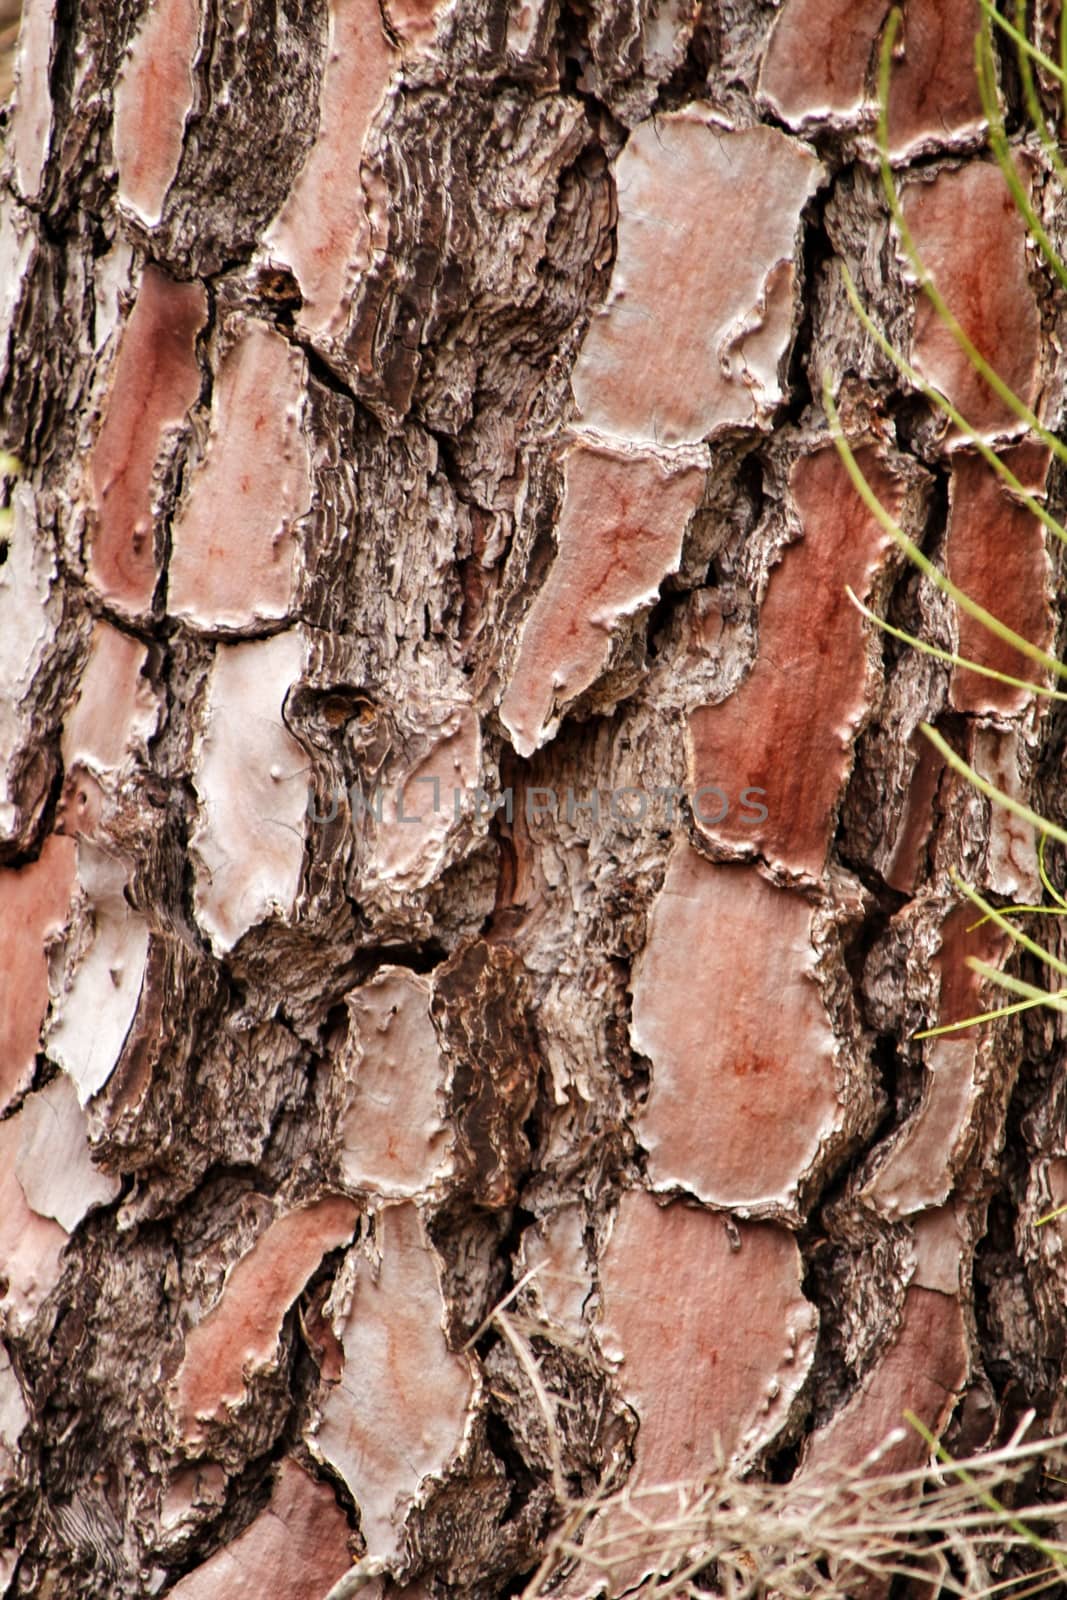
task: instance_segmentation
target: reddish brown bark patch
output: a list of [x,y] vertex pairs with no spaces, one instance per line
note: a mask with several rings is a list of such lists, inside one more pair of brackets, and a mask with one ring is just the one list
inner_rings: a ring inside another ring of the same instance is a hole
[[157,575],[153,509],[154,471],[167,431],[180,425],[200,392],[200,373],[195,354],[195,339],[207,317],[206,293],[199,284],[177,284],[157,268],[147,267],[116,357],[104,421],[91,456],[89,473],[94,521],[88,576],[108,601],[124,611],[143,612],[150,605]]
[[180,164],[186,120],[194,104],[195,83],[192,70],[198,41],[199,7],[197,0],[156,0],[135,37],[115,92],[113,144],[118,169],[120,202],[151,227],[159,222],[166,196]]
[[[948,143],[954,135],[978,134],[985,124],[975,67],[974,44],[981,17],[974,0],[911,0],[905,9],[901,40],[903,57],[894,64],[889,100],[889,142],[893,156],[904,156],[922,149],[933,149]],[[853,27],[852,19],[845,11],[844,27]]]
[[[903,196],[904,213],[922,258],[951,310],[981,355],[1024,402],[1033,408],[1039,393],[1041,337],[1039,314],[1028,274],[1025,225],[997,166],[975,159],[956,171],[941,169],[934,180],[910,184]],[[971,427],[984,436],[1018,432],[1022,425],[976,371],[924,294],[917,292],[913,344],[913,363],[956,407]]]
[[143,673],[148,654],[145,645],[104,621],[95,625],[75,704],[65,720],[62,738],[62,751],[65,769],[87,765],[99,771],[118,768],[133,749],[144,744],[157,727],[159,700]]
[[0,870],[0,968],[5,976],[0,989],[0,1110],[32,1082],[41,1029],[48,1008],[49,990],[45,942],[59,932],[65,923],[75,879],[75,850],[73,841],[52,835],[45,841],[38,860],[22,868]]
[[[292,267],[305,300],[298,320],[309,335],[337,336],[344,328],[354,284],[370,261],[371,231],[361,173],[360,153],[372,119],[388,85],[399,56],[383,32],[380,7],[372,0],[352,0],[331,6],[328,51],[321,94],[318,135],[286,203],[268,233],[267,246],[272,259]],[[413,4],[409,10],[414,25],[425,7]]]
[[[774,26],[761,72],[760,92],[782,119],[796,127],[808,122],[872,123],[875,109],[874,79],[883,23],[889,11],[887,0],[787,0]],[[977,134],[984,123],[974,67],[974,39],[980,19],[973,0],[909,0],[890,83],[889,114],[890,149],[894,156],[940,147],[960,137]]]
[[877,50],[878,36],[888,9],[887,0],[786,0],[773,28],[760,75],[760,92],[778,114],[791,124],[831,117],[854,116],[865,105],[868,75]]
[[321,1600],[351,1565],[347,1520],[328,1484],[318,1482],[290,1457],[280,1467],[269,1504],[244,1531],[168,1592],[179,1600],[267,1600]]
[[634,1047],[653,1060],[652,1086],[639,1123],[640,1140],[648,1152],[648,1173],[658,1188],[680,1185],[716,1205],[796,1204],[798,1184],[841,1123],[835,1069],[836,1045],[816,980],[809,907],[800,896],[770,886],[754,868],[716,866],[687,846],[675,851],[651,915],[648,940],[635,972],[632,1035]]
[[182,1363],[172,1386],[183,1436],[192,1443],[201,1437],[200,1421],[221,1416],[225,1408],[233,1409],[244,1400],[248,1378],[274,1362],[284,1316],[325,1254],[349,1242],[357,1216],[356,1203],[341,1196],[330,1196],[302,1209],[277,1217],[230,1272],[219,1303],[187,1334]]
[[702,496],[705,472],[690,453],[677,461],[646,451],[621,452],[583,442],[572,443],[565,456],[565,498],[558,525],[558,553],[546,582],[533,605],[523,631],[518,657],[499,713],[520,755],[530,756],[558,727],[559,710],[591,686],[608,663],[615,625],[655,600],[661,580],[678,566],[686,524]]
[[[926,1043],[927,1078],[920,1106],[902,1130],[882,1165],[864,1191],[864,1197],[889,1216],[904,1215],[945,1202],[954,1182],[953,1160],[976,1099],[975,1067],[980,1029],[973,1028]],[[982,980],[965,962],[970,955],[995,966],[1003,962],[1009,946],[1007,936],[991,924],[973,930],[977,914],[969,904],[955,907],[945,919],[937,963],[941,980],[941,998],[936,1025],[961,1021],[983,1011]]]
[[380,1270],[374,1275],[365,1262],[360,1264],[352,1303],[341,1335],[345,1358],[343,1377],[325,1399],[316,1447],[342,1476],[360,1507],[362,1529],[371,1556],[389,1559],[398,1552],[404,1516],[425,1477],[442,1472],[461,1444],[473,1387],[470,1361],[449,1351],[442,1327],[443,1300],[435,1261],[414,1204],[389,1207],[378,1219],[382,1234]]
[[168,591],[168,611],[205,628],[238,628],[286,616],[292,596],[295,522],[310,508],[312,491],[310,449],[302,424],[305,362],[301,353],[279,334],[261,324],[250,324],[242,339],[224,356],[216,382],[212,407],[211,434],[204,459],[193,473],[189,494],[173,525]]
[[[696,709],[689,718],[692,787],[719,786],[731,808],[716,822],[723,801],[713,792],[695,798],[694,817],[707,838],[736,849],[761,853],[797,875],[821,876],[838,802],[851,766],[853,739],[867,712],[865,624],[844,593],[846,584],[864,598],[891,541],[846,480],[837,452],[826,449],[796,461],[789,482],[804,532],[802,540],[788,548],[772,574],[760,615],[759,655],[751,674],[734,694],[720,704]],[[858,459],[876,494],[890,508],[898,501],[898,483],[872,452],[863,451]],[[756,788],[768,815],[762,822],[734,801],[745,788]]]
[[[1049,596],[1050,569],[1042,524],[1008,491],[991,467],[979,457],[960,453],[953,458],[946,556],[947,574],[966,594],[1036,646],[1048,651],[1054,635]],[[1026,680],[1044,681],[1042,670],[963,611],[958,613],[958,653],[992,669]],[[1020,710],[1029,700],[1028,692],[957,668],[950,689],[953,706],[962,711],[993,714]],[[1042,493],[1050,454],[1044,447],[1026,445],[1005,453],[1005,463],[1031,492]]]
[[721,1217],[677,1204],[662,1209],[643,1190],[625,1193],[601,1266],[603,1302],[600,1342],[606,1353],[620,1362],[619,1386],[640,1420],[632,1487],[696,1478],[720,1455],[744,1459],[774,1438],[807,1374],[814,1352],[817,1313],[800,1291],[800,1254],[789,1232],[769,1224],[738,1223],[733,1244]]
[[706,111],[692,107],[641,123],[628,142],[615,167],[619,200],[618,251],[608,300],[592,322],[574,372],[573,387],[584,422],[602,431],[637,441],[667,445],[699,441],[725,424],[750,424],[766,417],[781,397],[778,367],[792,335],[794,266],[801,209],[818,184],[823,169],[807,147],[766,126],[728,133],[709,123]]
[[904,1412],[910,1409],[933,1434],[940,1434],[966,1383],[969,1365],[963,1310],[957,1297],[913,1285],[906,1293],[900,1332],[851,1400],[811,1439],[799,1481],[817,1474],[835,1473],[855,1468],[895,1430],[901,1430],[902,1437],[877,1459],[879,1472],[903,1471],[920,1466],[930,1453],[921,1435],[904,1421]]

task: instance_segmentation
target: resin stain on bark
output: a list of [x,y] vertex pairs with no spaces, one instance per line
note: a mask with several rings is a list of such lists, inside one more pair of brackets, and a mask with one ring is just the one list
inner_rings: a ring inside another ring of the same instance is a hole
[[518,656],[499,713],[520,756],[528,756],[556,732],[563,709],[596,682],[611,656],[613,633],[621,621],[654,602],[662,579],[678,567],[686,525],[703,495],[705,462],[693,452],[620,451],[582,440],[572,444],[564,456],[565,494],[559,521],[557,556],[523,628]]
[[796,1206],[799,1186],[842,1126],[836,1042],[817,982],[810,907],[801,896],[770,886],[755,868],[714,865],[686,845],[672,855],[663,888],[653,906],[645,948],[638,959],[633,988],[632,1045],[653,1062],[652,1087],[637,1124],[652,1181],[659,1188],[684,1187],[704,1201],[718,1206]]
[[223,357],[215,384],[209,437],[204,457],[193,470],[188,494],[174,521],[168,581],[168,611],[202,628],[238,629],[287,616],[292,601],[295,525],[310,509],[312,494],[310,447],[304,429],[305,358],[279,333],[252,322],[238,343]]
[[652,446],[697,442],[728,424],[749,425],[765,421],[782,396],[778,369],[793,334],[793,290],[802,208],[818,186],[824,170],[808,148],[769,127],[724,132],[700,107],[689,107],[638,126],[615,165],[619,202],[618,251],[607,302],[593,318],[572,378],[582,422],[605,433]]
[[5,976],[0,992],[0,1111],[32,1082],[42,1026],[48,1009],[49,992],[46,944],[61,931],[66,921],[75,880],[75,849],[73,841],[52,835],[45,842],[38,860],[18,869],[0,869],[0,964]]
[[218,1303],[187,1333],[182,1361],[171,1389],[184,1440],[191,1445],[202,1439],[202,1422],[220,1418],[243,1403],[252,1377],[276,1365],[283,1320],[324,1255],[350,1242],[358,1214],[355,1202],[340,1196],[329,1196],[301,1209],[278,1215],[230,1271]]
[[280,1465],[268,1504],[245,1530],[167,1592],[176,1600],[261,1600],[269,1594],[273,1600],[321,1600],[351,1566],[348,1521],[329,1485],[317,1481],[290,1456]]
[[270,260],[292,267],[303,296],[299,325],[311,338],[339,336],[345,328],[354,284],[371,259],[372,229],[362,177],[360,155],[371,121],[386,91],[400,56],[383,31],[381,9],[373,0],[336,0],[330,6],[326,67],[322,83],[318,134],[286,203],[267,234],[266,245]]
[[[1033,408],[1040,392],[1042,338],[1037,304],[1029,276],[1026,226],[996,165],[975,159],[957,170],[940,169],[932,181],[925,179],[909,184],[902,194],[903,210],[924,265],[977,350],[1021,400]],[[1008,406],[988,386],[921,291],[917,295],[911,360],[924,377],[947,397],[975,431],[986,440],[1018,433],[1023,426]],[[996,273],[987,270],[990,261],[998,263]],[[1027,183],[1025,167],[1019,175]]]
[[[711,785],[708,796],[694,805],[696,825],[710,840],[746,854],[758,852],[791,873],[817,879],[822,875],[840,796],[851,768],[853,739],[868,714],[865,623],[843,594],[847,584],[864,599],[892,542],[846,481],[836,451],[822,450],[799,458],[789,475],[791,492],[804,536],[786,549],[772,574],[759,617],[759,654],[749,677],[725,701],[696,709],[689,718],[690,779],[694,790]],[[859,464],[884,505],[899,505],[899,481],[870,451],[860,451]],[[759,788],[767,819],[754,821],[736,804],[715,822],[723,801],[714,786],[733,800],[746,786]]]
[[199,0],[158,0],[149,8],[131,46],[115,91],[113,143],[119,178],[118,200],[150,228],[159,222],[170,186],[179,168],[187,119],[194,106],[195,84],[192,68],[198,42]]
[[443,1118],[444,1070],[430,1013],[431,986],[425,979],[402,968],[386,967],[346,998],[351,1027],[344,1060],[345,1074],[351,1083],[341,1127],[341,1171],[346,1184],[394,1198],[409,1197],[430,1190],[448,1170],[448,1128]]
[[442,1324],[444,1302],[435,1259],[415,1205],[406,1202],[379,1212],[380,1264],[376,1272],[365,1258],[358,1261],[353,1295],[340,1331],[345,1363],[340,1382],[324,1396],[320,1423],[308,1443],[340,1474],[358,1504],[369,1556],[389,1561],[400,1553],[404,1518],[425,1479],[442,1473],[463,1443],[468,1412],[474,1393],[472,1361],[448,1350]]
[[249,929],[271,916],[290,912],[301,881],[308,788],[306,753],[285,726],[281,712],[286,695],[304,667],[304,645],[298,632],[286,632],[266,640],[218,647],[210,681],[210,691],[194,780],[199,800],[199,817],[190,842],[196,866],[195,908],[198,921],[217,952],[229,951]]
[[176,283],[155,266],[145,268],[133,310],[122,333],[109,382],[103,422],[90,457],[89,476],[92,523],[88,576],[105,600],[123,612],[142,613],[150,607],[158,575],[155,529],[157,463],[172,432],[181,427],[200,392],[200,372],[195,349],[196,339],[207,318],[207,297],[201,285]]

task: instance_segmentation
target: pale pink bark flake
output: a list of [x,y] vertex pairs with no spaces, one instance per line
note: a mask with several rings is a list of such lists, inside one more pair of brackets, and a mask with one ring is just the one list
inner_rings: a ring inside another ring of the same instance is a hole
[[[975,1070],[980,1032],[973,1028],[926,1042],[927,1077],[920,1106],[903,1127],[882,1165],[862,1193],[866,1200],[892,1218],[944,1203],[952,1189],[954,1177],[951,1163],[976,1096]],[[1000,966],[1010,947],[1007,936],[992,924],[973,930],[976,914],[967,903],[953,909],[945,919],[937,962],[941,981],[940,1006],[931,1026],[959,1022],[984,1010],[982,979],[966,964],[969,956]]]
[[266,1600],[321,1600],[351,1566],[347,1519],[329,1485],[317,1481],[292,1458],[286,1458],[280,1467],[268,1505],[245,1530],[168,1592],[176,1600]]
[[121,1180],[102,1171],[91,1159],[86,1115],[68,1078],[61,1074],[40,1090],[26,1097],[17,1119],[22,1134],[14,1169],[28,1204],[36,1214],[57,1222],[71,1234],[91,1208],[113,1201],[121,1190]]
[[133,750],[143,747],[156,728],[159,714],[159,698],[142,672],[149,654],[144,644],[106,622],[98,622],[93,632],[88,656],[79,685],[77,698],[64,723],[61,746],[65,768],[69,771],[75,764],[87,765],[97,771],[118,769]]
[[941,1432],[961,1396],[970,1369],[963,1311],[958,1296],[913,1285],[906,1292],[900,1329],[855,1394],[810,1441],[798,1479],[799,1484],[818,1476],[839,1473],[857,1467],[896,1431],[899,1439],[878,1457],[878,1472],[887,1473],[917,1468],[928,1459],[930,1449],[919,1433],[905,1421],[904,1411],[911,1411],[935,1436]]
[[786,0],[776,19],[762,66],[759,83],[761,96],[792,126],[810,119],[855,116],[865,104],[868,75],[876,52],[879,32],[888,10],[888,0]]
[[16,183],[22,196],[31,202],[39,196],[52,128],[52,101],[49,82],[53,31],[55,19],[55,0],[27,0],[21,8],[21,20],[15,59],[15,91],[7,142],[14,154]]
[[4,1263],[0,1283],[0,1313],[5,1313],[19,1326],[26,1325],[58,1282],[61,1270],[61,1254],[68,1238],[67,1232],[54,1220],[40,1216],[30,1207],[16,1173],[16,1165],[23,1134],[20,1114],[0,1122],[0,1262]]
[[499,712],[518,752],[527,757],[556,731],[560,709],[594,684],[610,658],[612,631],[620,621],[654,602],[662,579],[678,567],[686,526],[704,491],[704,460],[689,451],[676,456],[641,450],[621,451],[581,440],[570,445],[564,458],[565,496],[559,520],[557,556],[523,629],[518,657]]
[[604,1353],[619,1363],[619,1386],[640,1420],[632,1487],[697,1478],[721,1453],[728,1459],[745,1460],[775,1437],[807,1375],[814,1355],[817,1313],[801,1292],[801,1257],[789,1231],[767,1223],[739,1223],[732,1238],[721,1217],[680,1204],[661,1208],[648,1193],[638,1190],[625,1193],[600,1267],[603,1299],[599,1337]]
[[430,986],[425,979],[403,968],[385,967],[369,982],[348,996],[350,1031],[348,1074],[352,1081],[342,1125],[342,1173],[347,1184],[398,1199],[430,1190],[448,1160],[448,1130],[443,1119],[444,1072],[430,1012]]
[[607,302],[593,320],[574,371],[573,387],[584,425],[642,444],[671,445],[700,441],[722,426],[763,422],[782,397],[779,368],[793,330],[793,277],[802,208],[819,184],[824,171],[808,147],[767,126],[728,132],[714,125],[706,108],[690,107],[639,125],[616,163],[619,204],[618,251]]
[[380,1212],[378,1226],[383,1232],[380,1269],[375,1275],[366,1261],[359,1264],[353,1300],[341,1333],[345,1361],[341,1380],[326,1396],[317,1433],[310,1443],[343,1477],[360,1508],[362,1528],[370,1556],[389,1560],[399,1553],[404,1518],[424,1479],[442,1473],[462,1443],[474,1385],[470,1360],[448,1350],[442,1324],[444,1305],[436,1263],[415,1205],[406,1202]]
[[250,929],[272,915],[286,915],[292,908],[302,877],[308,790],[306,754],[286,726],[281,713],[285,697],[304,667],[304,644],[297,631],[289,631],[264,640],[219,646],[211,676],[206,726],[201,740],[195,783],[200,802],[199,817],[190,842],[196,865],[196,917],[218,951],[228,951]]

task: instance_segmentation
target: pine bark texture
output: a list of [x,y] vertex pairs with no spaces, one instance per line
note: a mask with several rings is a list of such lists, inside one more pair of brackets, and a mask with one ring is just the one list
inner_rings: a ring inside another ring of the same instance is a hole
[[[1062,477],[964,361],[903,270],[874,163],[872,83],[885,0],[514,0],[28,0],[7,127],[0,243],[3,429],[21,464],[0,571],[0,1106],[0,1594],[67,1600],[168,1594],[318,1600],[360,1556],[382,1563],[373,1595],[502,1597],[535,1567],[560,1494],[697,1476],[717,1455],[806,1482],[861,1459],[910,1409],[957,1450],[1002,1437],[1026,1407],[1062,1428],[1064,1222],[1034,1226],[1067,1196],[1060,1030],[1044,1012],[922,1044],[912,1034],[989,1002],[964,958],[1013,959],[953,886],[954,868],[999,902],[1040,898],[1033,832],[956,779],[918,732],[926,719],[992,781],[1063,821],[1060,719],[1028,693],[952,669],[879,636],[846,599],[845,587],[899,624],[1010,672],[1019,669],[912,570],[846,480],[820,404],[825,369],[867,476],[914,540],[1011,626],[1054,648],[1057,566],[1039,527],[869,341],[844,297],[840,261],[886,333],[1055,507]],[[1054,425],[1061,412],[1063,315],[988,155],[973,79],[971,0],[908,0],[889,128],[907,218],[948,299],[1003,376]],[[1032,149],[1020,142],[1018,168],[1054,234],[1064,219]],[[918,1465],[926,1447],[907,1434],[892,1459]]]

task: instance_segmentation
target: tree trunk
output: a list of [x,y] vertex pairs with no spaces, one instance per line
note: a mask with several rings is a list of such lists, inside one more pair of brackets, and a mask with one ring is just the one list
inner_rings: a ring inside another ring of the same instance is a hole
[[[963,900],[953,870],[1000,902],[1041,898],[1033,831],[957,778],[918,730],[926,720],[995,785],[1060,816],[1059,724],[1030,692],[951,667],[878,634],[844,592],[936,643],[1018,676],[1017,662],[921,580],[844,474],[821,404],[826,370],[861,468],[909,536],[1014,629],[1051,648],[1055,592],[1042,529],[864,334],[842,287],[845,262],[875,320],[1036,492],[1061,500],[1061,479],[917,297],[901,261],[874,163],[873,74],[886,0],[611,0],[601,3],[398,0],[30,0],[21,29],[1,228],[5,440],[19,460],[0,572],[0,937],[4,953],[0,1120],[0,1594],[45,1598],[250,1595],[319,1600],[360,1557],[372,1593],[491,1598],[521,1591],[565,1505],[607,1489],[697,1479],[719,1461],[806,1489],[863,1460],[910,1411],[958,1453],[1005,1437],[1026,1407],[1061,1425],[1063,1223],[1034,1224],[1067,1197],[1059,1029],[1044,1011],[924,1042],[912,1035],[991,1004],[966,956],[1004,964],[1011,946]],[[1063,317],[985,147],[973,74],[973,0],[909,0],[889,135],[910,228],[969,332],[1026,402],[1059,416]],[[904,1428],[881,1465],[920,1466],[928,1445]],[[1019,169],[1058,224],[1032,156]],[[588,1562],[566,1579],[573,1596],[595,1582]]]

